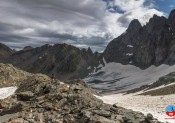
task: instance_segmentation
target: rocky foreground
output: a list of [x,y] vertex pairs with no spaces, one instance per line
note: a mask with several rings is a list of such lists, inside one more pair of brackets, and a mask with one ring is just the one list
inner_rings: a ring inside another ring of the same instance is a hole
[[[133,112],[135,111],[125,109],[116,105],[109,105],[104,103],[93,95],[97,95],[97,93],[86,85],[83,81],[79,80],[69,81],[65,82],[65,84],[56,79],[52,80],[50,77],[40,74],[33,74],[25,73],[26,76],[20,76],[24,79],[18,79],[18,82],[15,84],[19,86],[15,94],[5,99],[0,101],[0,118],[0,122],[11,123],[159,123],[150,113],[146,116],[139,112]],[[5,74],[9,74],[8,70],[9,71],[14,70],[18,75],[19,70],[10,65],[1,64],[0,66],[8,69]],[[9,80],[14,80],[13,77],[17,77],[10,73],[9,78],[5,78],[11,83],[13,84],[15,83]],[[4,74],[0,74],[0,78],[3,77]],[[0,69],[0,73],[5,72]],[[4,120],[4,116],[8,116]],[[5,121],[1,121],[2,119]]]

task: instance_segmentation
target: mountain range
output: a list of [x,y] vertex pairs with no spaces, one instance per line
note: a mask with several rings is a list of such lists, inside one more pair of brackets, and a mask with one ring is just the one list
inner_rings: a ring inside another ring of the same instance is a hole
[[7,54],[6,57],[1,56],[1,61],[7,63],[13,64],[13,65],[18,67],[29,72],[36,73],[43,73],[48,75],[55,74],[55,76],[61,80],[68,79],[73,79],[83,77],[88,75],[88,74],[91,70],[86,68],[90,67],[89,66],[93,67],[97,65],[98,63],[98,59],[99,53],[93,53],[91,49],[89,47],[86,51],[86,49],[80,49],[68,44],[56,44],[53,46],[47,44],[43,46],[35,48],[32,48],[30,45],[22,49],[24,50],[16,51],[16,52],[12,50],[3,44],[0,44],[1,48],[2,54]]
[[80,49],[74,46],[66,44],[59,44],[51,45],[47,44],[40,47],[34,48],[30,46],[24,47],[22,50],[18,51],[13,50],[3,44],[0,44],[0,60],[1,62],[13,64],[13,65],[29,72],[36,73],[43,73],[48,75],[55,74],[55,76],[61,80],[74,79],[79,78],[83,78],[87,76],[101,63],[104,67],[103,57],[107,63],[112,62],[120,63],[124,65],[130,64],[138,67],[142,69],[146,69],[152,65],[158,66],[162,64],[174,65],[175,63],[175,10],[172,10],[168,18],[162,17],[155,15],[152,17],[146,25],[142,26],[138,20],[134,19],[129,25],[128,29],[123,34],[116,38],[111,41],[107,46],[103,53],[93,52],[90,48],[86,49]]

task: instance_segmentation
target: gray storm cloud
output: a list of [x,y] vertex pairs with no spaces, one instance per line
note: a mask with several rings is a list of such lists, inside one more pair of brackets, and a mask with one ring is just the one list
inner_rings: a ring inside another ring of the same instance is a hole
[[[46,43],[51,43],[49,44],[58,43],[66,43],[74,45],[80,47],[91,47],[95,50],[102,51],[110,40],[124,32],[131,20],[135,18],[139,19],[142,24],[148,21],[153,14],[164,15],[163,13],[149,6],[144,6],[145,0],[137,0],[139,1],[131,0],[128,4],[126,0],[115,0],[111,1],[112,5],[120,7],[122,9],[123,13],[115,11],[111,12],[111,11],[107,9],[110,1],[106,0],[0,0],[0,42],[4,43],[13,48],[17,48],[19,49],[27,45],[36,46],[40,46]],[[130,5],[134,5],[134,8],[130,6]],[[146,16],[146,20],[142,18]]]

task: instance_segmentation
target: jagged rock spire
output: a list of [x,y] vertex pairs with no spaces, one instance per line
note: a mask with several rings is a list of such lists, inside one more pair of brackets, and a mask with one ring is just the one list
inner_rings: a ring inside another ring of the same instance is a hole
[[168,18],[168,24],[171,30],[171,31],[175,32],[175,9],[173,9],[170,13],[169,17]]
[[134,19],[134,21],[133,19],[129,25],[128,29],[126,30],[129,32],[136,32],[137,31],[142,27],[138,19]]

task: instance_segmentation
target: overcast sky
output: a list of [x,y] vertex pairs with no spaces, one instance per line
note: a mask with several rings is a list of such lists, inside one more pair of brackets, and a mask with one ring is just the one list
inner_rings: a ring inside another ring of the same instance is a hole
[[162,0],[0,0],[0,42],[4,43],[12,48],[21,49],[22,47],[30,45],[34,47],[43,45],[47,43],[51,44],[60,43],[66,43],[74,45],[80,47],[90,47],[94,50],[101,51],[105,48],[109,41],[123,33],[126,29],[131,20],[138,19],[143,26],[154,14],[161,16],[167,16],[170,10],[173,9],[174,1],[172,0],[168,0],[169,2]]

